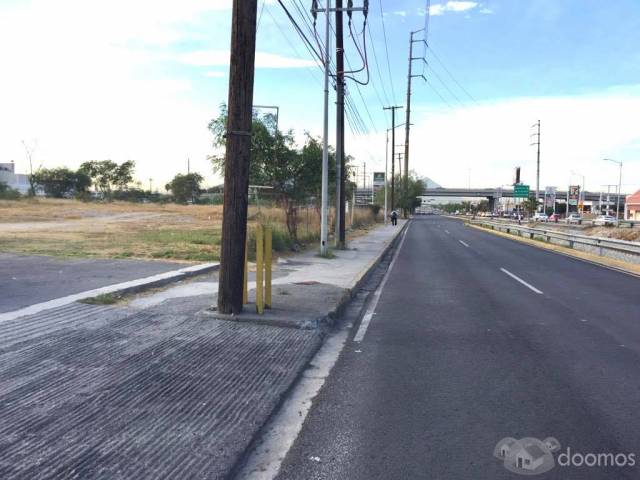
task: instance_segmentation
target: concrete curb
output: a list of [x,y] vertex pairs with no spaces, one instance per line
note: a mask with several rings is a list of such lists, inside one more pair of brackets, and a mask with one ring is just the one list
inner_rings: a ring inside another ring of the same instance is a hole
[[317,317],[301,323],[293,323],[285,317],[277,316],[276,311],[267,310],[263,316],[256,313],[245,311],[239,315],[219,313],[212,309],[202,310],[197,314],[205,318],[278,327],[311,330],[322,330],[332,327],[337,319],[343,315],[345,309],[356,295],[364,283],[368,280],[369,276],[391,249],[396,245],[398,240],[409,224],[408,220],[396,233],[382,251],[361,270],[352,286],[341,288],[343,292],[337,302],[330,306],[328,311],[319,313]]
[[219,269],[219,262],[191,266],[143,278],[111,285],[70,295],[36,304],[17,310],[0,314],[0,323],[4,321],[13,320],[24,316],[36,314],[43,311],[67,305],[72,303],[101,295],[108,294],[125,295],[123,294],[134,293],[180,281],[195,276],[211,272]]

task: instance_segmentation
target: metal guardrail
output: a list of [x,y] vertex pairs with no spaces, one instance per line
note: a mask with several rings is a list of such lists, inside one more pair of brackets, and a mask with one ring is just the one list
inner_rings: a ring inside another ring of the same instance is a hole
[[470,220],[471,224],[483,226],[494,230],[503,231],[507,233],[515,232],[520,236],[528,236],[531,240],[540,237],[548,243],[552,243],[552,240],[560,241],[568,244],[569,248],[576,248],[576,246],[585,246],[596,250],[600,256],[612,256],[606,254],[609,252],[633,256],[636,261],[640,261],[640,243],[614,239],[561,232],[554,229],[550,229],[534,228],[522,225],[504,223],[478,220]]
[[[566,219],[562,219],[557,222],[552,221],[546,222],[535,221],[531,218],[523,218],[522,222],[541,224],[547,223],[556,225],[557,226],[580,227],[593,226],[616,226],[620,228],[640,228],[640,220],[621,220],[615,225],[604,225],[598,222],[594,219],[583,219],[579,223],[573,222],[567,224]],[[466,218],[479,219],[487,222],[491,221],[508,222],[513,222],[514,218],[497,216],[491,217],[483,217],[478,215],[474,216],[464,214],[466,215],[459,215],[458,218]]]

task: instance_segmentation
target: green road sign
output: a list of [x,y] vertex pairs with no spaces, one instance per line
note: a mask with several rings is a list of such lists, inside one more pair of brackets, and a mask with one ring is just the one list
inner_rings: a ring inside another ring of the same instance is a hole
[[514,197],[517,198],[527,198],[529,197],[530,189],[530,185],[518,184],[514,186]]

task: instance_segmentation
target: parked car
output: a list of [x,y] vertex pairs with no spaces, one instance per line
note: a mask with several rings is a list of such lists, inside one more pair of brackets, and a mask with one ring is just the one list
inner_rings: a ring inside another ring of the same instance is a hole
[[546,214],[546,213],[541,212],[537,212],[534,214],[533,221],[546,222],[548,222],[549,218]]
[[549,221],[558,222],[560,218],[560,215],[556,213],[549,215]]
[[616,223],[616,218],[612,216],[608,215],[600,215],[594,220],[594,224],[597,225],[605,225],[603,226],[611,225],[615,225]]
[[567,218],[567,223],[571,223],[580,224],[582,223],[582,217],[581,215],[576,213],[571,213]]

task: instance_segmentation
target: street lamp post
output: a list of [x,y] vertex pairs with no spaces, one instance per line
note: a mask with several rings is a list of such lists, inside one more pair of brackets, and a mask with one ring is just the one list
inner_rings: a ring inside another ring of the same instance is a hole
[[620,201],[621,189],[622,167],[622,162],[607,158],[604,159],[604,161],[609,161],[618,165],[619,167],[619,177],[617,197],[616,206],[616,223],[619,222],[619,211]]

